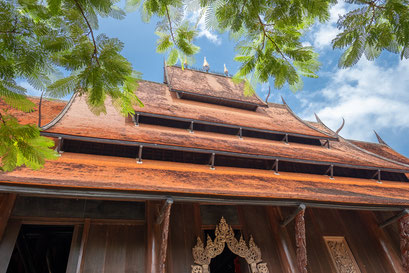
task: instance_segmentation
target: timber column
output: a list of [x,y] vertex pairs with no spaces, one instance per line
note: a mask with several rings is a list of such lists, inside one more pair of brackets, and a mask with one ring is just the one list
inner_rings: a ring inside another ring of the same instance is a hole
[[166,201],[162,208],[161,212],[157,220],[157,224],[159,225],[163,223],[162,229],[161,242],[161,246],[159,258],[159,273],[165,273],[166,267],[167,246],[168,244],[169,224],[171,207],[174,201],[170,198],[166,200]]
[[400,246],[402,263],[404,270],[409,273],[409,215],[405,215],[399,219],[399,224],[400,242]]
[[299,273],[307,273],[307,260],[306,239],[305,221],[304,217],[305,209],[301,209],[298,213],[295,218],[295,228],[296,244],[297,250],[296,248],[297,260],[297,266]]

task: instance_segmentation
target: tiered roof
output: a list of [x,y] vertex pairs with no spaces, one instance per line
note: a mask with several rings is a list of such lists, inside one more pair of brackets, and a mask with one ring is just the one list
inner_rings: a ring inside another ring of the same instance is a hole
[[266,106],[266,104],[255,95],[249,96],[245,96],[243,92],[244,88],[244,84],[235,84],[231,78],[222,75],[212,74],[206,72],[188,69],[182,69],[181,67],[173,66],[165,66],[165,82],[168,84],[170,91],[178,93],[181,96],[188,96],[195,99],[205,99],[227,103],[229,102],[234,103],[239,107],[251,108],[259,106]]
[[[97,116],[91,113],[83,97],[75,97],[67,107],[65,112],[44,129],[43,135],[64,139],[62,147],[65,151],[59,160],[46,163],[44,169],[39,171],[20,169],[10,173],[0,175],[0,180],[9,183],[20,183],[33,185],[112,190],[128,190],[149,193],[160,193],[270,199],[305,200],[316,202],[347,203],[396,206],[409,205],[409,182],[409,160],[391,149],[387,145],[350,141],[340,137],[320,122],[306,122],[297,117],[286,104],[265,104],[255,95],[248,97],[244,96],[240,85],[235,85],[229,77],[174,67],[166,67],[164,84],[142,81],[136,93],[146,107],[134,109],[138,112],[134,117],[122,117],[108,101],[106,105],[108,114]],[[180,96],[180,91],[206,95],[206,99]],[[238,102],[231,104],[207,99],[208,96]],[[376,182],[375,172],[379,169],[383,173],[382,184]],[[332,164],[335,168],[335,179],[329,179],[328,169]],[[251,103],[255,108],[243,108],[240,103]],[[275,169],[274,164],[279,164],[279,175],[270,169]],[[216,166],[215,171],[209,168],[208,164]],[[143,164],[135,163],[139,156]]]
[[[34,97],[28,97],[29,100],[33,102],[36,106],[34,108],[32,112],[26,113],[22,112],[10,107],[0,100],[0,109],[5,110],[10,114],[17,118],[21,124],[38,124],[39,115],[38,111],[38,107],[40,98]],[[43,98],[42,103],[42,110],[41,121],[42,125],[48,124],[50,122],[60,113],[67,103],[66,101],[50,99]]]

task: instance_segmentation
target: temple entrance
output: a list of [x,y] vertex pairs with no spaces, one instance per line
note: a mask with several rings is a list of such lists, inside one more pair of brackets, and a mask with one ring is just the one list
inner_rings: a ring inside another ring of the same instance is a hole
[[222,217],[219,224],[214,231],[214,241],[208,232],[205,246],[200,238],[197,239],[197,243],[193,250],[193,256],[195,265],[192,265],[192,273],[216,273],[220,272],[227,273],[227,272],[240,273],[241,267],[237,266],[237,257],[244,258],[249,267],[251,273],[268,273],[269,271],[266,263],[263,263],[261,257],[261,252],[255,243],[251,235],[248,245],[240,234],[240,240],[235,237],[235,233],[232,228],[232,227],[227,224],[226,220]]
[[73,232],[73,226],[57,226],[35,225],[23,225],[18,236],[9,265],[6,273],[29,273],[40,272],[65,273],[67,265]]
[[[227,247],[225,247],[221,254],[215,257],[211,260],[209,268],[211,273],[249,273],[248,263],[242,258],[235,254]],[[215,230],[204,230],[205,237],[210,236],[213,240],[215,237]],[[240,237],[240,230],[234,230],[235,235]]]

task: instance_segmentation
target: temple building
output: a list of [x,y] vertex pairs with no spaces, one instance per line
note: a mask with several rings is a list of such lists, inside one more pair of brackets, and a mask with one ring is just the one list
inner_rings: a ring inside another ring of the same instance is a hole
[[[69,101],[43,100],[41,106],[42,135],[53,138],[60,159],[46,162],[44,168],[36,171],[24,167],[8,173],[0,173],[0,273],[78,273],[83,272],[194,273],[370,273],[409,272],[409,159],[393,150],[378,135],[379,143],[362,142],[343,138],[340,130],[332,130],[319,120],[312,122],[301,119],[286,104],[266,103],[255,95],[246,96],[242,85],[233,83],[227,72],[220,74],[175,66],[164,66],[164,83],[141,81],[136,93],[145,106],[135,109],[135,115],[124,117],[107,101],[107,113],[96,116],[89,110],[85,97],[74,95]],[[15,113],[21,123],[38,123],[38,110],[28,114]]]

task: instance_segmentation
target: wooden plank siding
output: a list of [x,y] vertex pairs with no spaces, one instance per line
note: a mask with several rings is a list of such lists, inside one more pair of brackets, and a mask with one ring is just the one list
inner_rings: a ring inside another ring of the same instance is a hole
[[[267,213],[266,207],[260,206],[240,206],[239,208],[242,224],[242,231],[245,237],[247,243],[251,235],[252,235],[256,244],[261,250],[263,262],[266,262],[270,272],[288,272],[287,266],[281,262],[279,246],[278,244],[279,238],[275,237],[277,234],[273,232],[270,220]],[[278,224],[277,222],[273,224]]]
[[145,225],[130,225],[108,224],[95,224],[91,223],[83,259],[84,259],[81,272],[93,273],[102,272],[126,272],[143,273],[145,270]]
[[[337,273],[336,269],[324,240],[324,236],[337,236],[344,237],[362,273],[393,272],[402,273],[399,257],[399,244],[391,237],[387,231],[382,231],[377,225],[379,220],[373,212],[326,209],[307,209],[305,214],[307,242],[308,272],[319,273]],[[297,273],[296,264],[294,223],[292,222],[284,228],[280,227],[280,221],[292,212],[294,208],[257,206],[238,206],[239,217],[241,230],[246,240],[253,234],[255,242],[261,249],[263,261],[267,262],[270,272]],[[193,263],[192,249],[195,244],[197,235],[203,238],[203,228],[209,229],[209,225],[202,226],[197,204],[178,203],[173,205],[170,226],[167,273],[189,272]]]
[[4,193],[6,194],[0,194],[0,243],[1,241],[4,233],[10,216],[16,199],[16,194],[8,193]]
[[186,203],[180,204],[173,204],[172,211],[170,218],[170,225],[168,261],[167,273],[174,273],[191,272],[191,267],[194,263],[193,259],[192,250],[196,242],[198,236],[202,237],[199,220],[200,215],[196,204],[190,204]]
[[[0,245],[0,273],[6,272],[8,264],[21,224],[62,224],[75,226],[67,271],[71,273],[90,272],[121,272],[158,273],[161,227],[156,222],[159,210],[163,202],[157,201],[148,201],[145,205],[145,221],[138,222],[122,219],[109,220],[103,219],[75,219],[72,223],[70,219],[19,216],[11,219],[7,226],[4,238]],[[204,239],[204,230],[214,229],[221,216],[227,215],[233,223],[234,230],[240,230],[247,243],[251,234],[256,244],[261,250],[263,262],[267,263],[270,272],[297,273],[295,243],[294,220],[285,227],[281,227],[280,222],[294,211],[294,207],[255,206],[249,205],[212,205],[211,214],[201,214],[203,208],[210,206],[197,203],[183,203],[177,202],[172,205],[170,218],[166,273],[189,273],[194,262],[192,252],[198,236]],[[365,273],[404,272],[400,259],[399,236],[396,222],[381,230],[377,224],[394,215],[395,213],[307,208],[305,214],[308,267],[308,273],[336,273],[337,271],[323,236],[344,237],[361,272]],[[242,272],[249,272],[244,259]]]
[[[388,236],[379,237],[380,233],[375,216],[372,212],[328,209],[311,209],[307,208],[305,215],[307,243],[308,267],[308,272],[320,273],[337,272],[324,241],[324,236],[337,236],[344,237],[362,273],[402,272],[401,265],[397,262],[399,259],[394,249],[394,242],[390,240]],[[294,224],[292,223],[287,226],[288,232],[293,245],[295,245]],[[283,214],[292,211],[287,208],[282,208]]]

